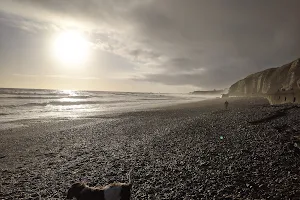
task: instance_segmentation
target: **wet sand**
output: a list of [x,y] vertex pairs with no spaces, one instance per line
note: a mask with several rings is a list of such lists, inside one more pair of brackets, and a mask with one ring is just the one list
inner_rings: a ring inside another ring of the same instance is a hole
[[[133,181],[132,199],[267,199],[300,199],[300,144],[297,139],[300,134],[300,108],[290,105],[270,106],[266,100],[257,98],[248,99],[240,98],[229,98],[229,110],[224,109],[224,99],[216,99],[188,104],[182,104],[159,109],[106,116],[97,116],[87,119],[31,123],[29,127],[0,130],[0,199],[64,199],[69,186],[76,181],[85,181],[91,186],[102,185],[116,181],[127,181],[126,176],[131,167],[133,171],[132,177]],[[277,115],[280,111],[285,114]]]

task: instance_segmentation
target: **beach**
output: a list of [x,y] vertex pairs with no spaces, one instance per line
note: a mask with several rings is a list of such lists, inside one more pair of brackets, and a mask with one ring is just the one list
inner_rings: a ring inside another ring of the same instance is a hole
[[[217,98],[198,102],[181,104],[142,111],[90,116],[78,119],[66,119],[43,121],[34,120],[27,122],[25,126],[0,130],[0,199],[65,199],[68,188],[75,182],[84,181],[90,186],[104,185],[114,182],[127,182],[127,173],[132,169],[132,199],[236,199],[300,199],[300,152],[298,140],[300,133],[300,107],[290,104],[271,106],[266,99],[258,98]],[[226,111],[223,106],[226,99],[230,104]]]

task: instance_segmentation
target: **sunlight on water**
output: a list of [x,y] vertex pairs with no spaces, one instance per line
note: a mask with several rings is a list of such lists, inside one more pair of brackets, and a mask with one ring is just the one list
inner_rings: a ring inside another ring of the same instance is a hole
[[73,98],[69,98],[65,97],[67,98],[62,98],[61,97],[60,102],[77,102],[81,101],[81,99]]
[[84,91],[62,90],[46,90],[24,89],[0,89],[0,122],[11,122],[19,120],[30,119],[48,120],[56,118],[61,118],[65,119],[96,116],[110,114],[114,113],[129,112],[170,105],[180,103],[190,102],[203,100],[204,98],[198,95],[180,94],[162,94],[144,93],[108,92],[94,92]]
[[75,96],[76,95],[76,91],[72,90],[61,90],[61,93],[66,94],[70,96]]

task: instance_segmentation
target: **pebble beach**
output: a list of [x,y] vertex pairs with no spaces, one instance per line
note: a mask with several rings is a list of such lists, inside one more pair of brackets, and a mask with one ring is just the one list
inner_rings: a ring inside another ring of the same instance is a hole
[[116,182],[127,182],[127,173],[132,169],[132,200],[149,199],[158,200],[162,199],[187,200],[196,199],[300,199],[300,107],[294,104],[270,105],[266,99],[260,98],[226,98],[229,103],[229,109],[224,109],[225,99],[214,99],[193,103],[176,105],[163,108],[109,115],[96,116],[79,119],[42,122],[33,121],[27,122],[27,126],[0,130],[0,199],[6,200],[21,199],[65,199],[68,188],[75,182],[82,181],[91,186],[98,186]]

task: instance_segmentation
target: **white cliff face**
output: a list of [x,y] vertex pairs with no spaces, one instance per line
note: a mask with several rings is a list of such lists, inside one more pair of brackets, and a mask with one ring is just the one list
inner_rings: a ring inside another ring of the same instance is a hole
[[293,90],[296,92],[300,92],[300,59],[298,59],[293,62],[277,68],[273,68],[269,69],[250,75],[243,79],[235,83],[230,87],[229,91],[229,95],[234,96],[260,96],[265,95],[274,94],[279,91],[286,91]]

